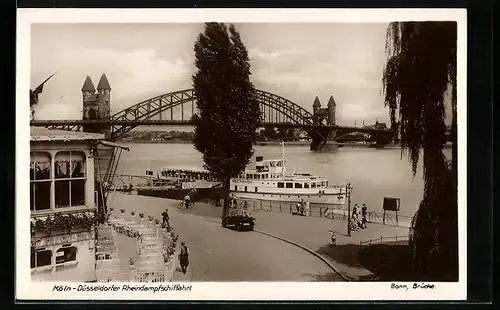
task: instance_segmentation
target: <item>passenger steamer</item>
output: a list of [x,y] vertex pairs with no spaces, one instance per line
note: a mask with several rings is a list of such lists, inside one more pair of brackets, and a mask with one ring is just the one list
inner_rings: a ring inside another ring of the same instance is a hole
[[[234,198],[283,202],[298,202],[303,199],[313,204],[321,204],[336,205],[339,209],[343,209],[346,205],[346,185],[330,185],[327,178],[309,174],[299,174],[294,172],[288,175],[286,173],[286,167],[287,161],[284,156],[284,144],[283,146],[282,158],[265,160],[260,156],[256,157],[256,168],[247,168],[239,177],[230,179],[230,191]],[[184,169],[172,167],[166,167],[156,174],[156,179],[162,181],[170,181],[175,180],[182,183],[182,188],[193,188],[197,187],[212,188],[220,184],[211,173],[203,169]],[[154,172],[148,169],[146,173],[147,177],[153,177]],[[199,185],[195,180],[203,182]]]
[[286,169],[287,161],[284,156],[284,145],[283,148],[282,158],[265,160],[260,156],[256,157],[256,163],[255,168],[248,168],[237,178],[231,179],[230,186],[231,192],[236,198],[286,202],[297,202],[303,199],[313,204],[323,204],[345,206],[346,202],[346,186],[334,185],[330,185],[327,178],[309,174],[298,174],[294,172],[288,175],[286,173]]

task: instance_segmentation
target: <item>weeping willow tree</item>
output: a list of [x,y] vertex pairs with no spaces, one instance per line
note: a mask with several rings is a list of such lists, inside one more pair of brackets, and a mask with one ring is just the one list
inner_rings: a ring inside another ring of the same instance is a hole
[[[402,154],[408,155],[414,177],[421,157],[423,164],[424,191],[422,200],[412,222],[409,245],[412,251],[414,268],[422,275],[435,279],[458,280],[458,274],[457,154],[456,125],[456,67],[457,27],[455,22],[394,22],[388,26],[386,42],[386,54],[387,58],[383,76],[383,89],[385,97],[385,105],[389,107],[392,128],[399,130],[401,140]],[[446,139],[446,127],[445,122],[447,109],[452,115],[451,134],[452,144],[452,156],[449,161],[442,152]]]

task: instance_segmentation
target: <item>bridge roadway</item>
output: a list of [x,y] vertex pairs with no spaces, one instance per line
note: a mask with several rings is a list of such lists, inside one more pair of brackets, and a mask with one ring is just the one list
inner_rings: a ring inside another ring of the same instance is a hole
[[190,249],[191,259],[190,265],[186,276],[177,270],[174,275],[174,281],[343,281],[324,262],[302,249],[271,237],[254,232],[238,232],[224,228],[220,224],[209,221],[210,215],[196,215],[188,211],[179,211],[176,207],[179,202],[167,199],[130,195],[116,193],[109,198],[109,206],[114,208],[119,214],[119,208],[124,208],[128,216],[133,209],[138,213],[142,212],[146,215],[151,215],[159,219],[165,208],[169,208],[170,222],[180,236],[178,241],[185,241]]
[[[114,126],[114,125],[121,126],[138,126],[142,125],[157,126],[193,126],[192,122],[188,120],[115,120],[111,119],[109,120],[36,120],[30,122],[30,126],[45,127],[79,126],[90,125],[105,126],[103,125]],[[390,129],[378,129],[367,127],[336,126],[328,125],[298,124],[286,122],[274,122],[270,123],[263,123],[262,126],[266,126],[266,125],[278,127],[301,128],[314,128],[337,129],[344,129],[354,131],[369,133],[390,133]]]

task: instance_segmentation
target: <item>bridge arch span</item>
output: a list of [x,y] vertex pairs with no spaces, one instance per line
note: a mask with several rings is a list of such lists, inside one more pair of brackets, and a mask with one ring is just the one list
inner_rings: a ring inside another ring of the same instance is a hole
[[[149,120],[159,116],[160,120],[164,114],[170,111],[170,120],[176,120],[188,123],[188,119],[184,120],[185,105],[191,105],[191,112],[186,115],[194,115],[196,110],[196,97],[193,89],[184,89],[150,98],[129,107],[112,115],[110,120],[119,121],[128,121]],[[309,127],[314,125],[312,114],[299,105],[281,96],[268,92],[257,89],[255,94],[261,111],[261,125],[282,125],[291,124]],[[111,130],[111,139],[114,140],[122,136],[138,125],[112,125]],[[174,112],[174,108],[181,106],[181,116]],[[303,128],[309,131],[316,131],[312,127],[310,128]]]

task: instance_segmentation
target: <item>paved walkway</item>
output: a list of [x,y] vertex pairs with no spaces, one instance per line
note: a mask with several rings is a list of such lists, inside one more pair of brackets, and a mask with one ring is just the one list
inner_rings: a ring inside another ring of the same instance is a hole
[[[256,219],[256,229],[287,239],[300,244],[314,251],[330,261],[341,274],[353,281],[366,281],[374,279],[374,274],[362,266],[358,258],[358,246],[361,241],[383,237],[408,236],[408,227],[402,227],[370,223],[366,229],[351,232],[351,236],[347,237],[347,222],[344,220],[335,220],[326,218],[295,216],[285,212],[282,213],[278,212],[257,211],[259,212],[251,212]],[[196,207],[188,211],[182,211],[202,216],[213,221],[220,221],[220,216],[222,212],[222,208],[202,203],[196,203]],[[330,243],[330,237],[329,230],[337,231],[337,245],[333,247]],[[171,199],[168,203],[177,203]]]
[[342,280],[323,261],[303,250],[287,243],[255,232],[238,232],[223,228],[219,224],[207,220],[217,218],[221,209],[206,204],[198,203],[194,210],[182,211],[177,210],[178,201],[159,198],[119,194],[111,195],[108,204],[118,212],[120,208],[124,208],[128,214],[135,209],[136,213],[145,213],[146,218],[148,214],[161,219],[161,213],[168,207],[171,224],[180,236],[179,241],[186,241],[190,251],[190,265],[186,276],[177,270],[174,274],[174,281],[338,281]]
[[[408,228],[402,227],[388,226],[377,224],[369,224],[366,229],[351,232],[351,237],[347,237],[347,223],[346,221],[312,217],[294,216],[285,213],[269,212],[257,212],[253,214],[256,219],[256,228],[296,242],[307,247],[326,258],[335,266],[338,271],[348,278],[354,281],[367,280],[373,279],[374,275],[368,270],[361,265],[358,259],[358,246],[360,242],[373,238],[408,235]],[[330,237],[329,230],[337,231],[337,246],[330,245]]]

